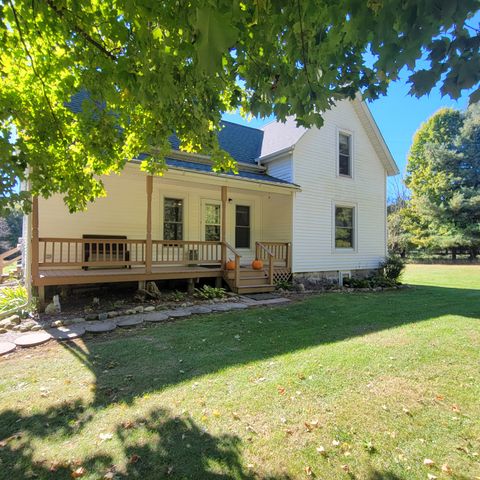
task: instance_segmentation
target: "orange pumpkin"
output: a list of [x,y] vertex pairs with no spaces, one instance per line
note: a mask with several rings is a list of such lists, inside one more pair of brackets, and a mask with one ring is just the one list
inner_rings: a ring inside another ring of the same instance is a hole
[[234,260],[228,260],[230,261],[226,262],[226,269],[229,270],[235,270],[235,268],[236,264]]
[[252,263],[252,268],[255,270],[261,270],[263,267],[263,261],[258,259],[255,259]]

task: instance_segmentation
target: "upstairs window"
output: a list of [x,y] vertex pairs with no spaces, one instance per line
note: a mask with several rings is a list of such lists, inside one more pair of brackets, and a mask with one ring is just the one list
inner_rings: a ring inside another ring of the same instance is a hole
[[339,156],[338,161],[338,171],[339,175],[343,176],[352,177],[352,139],[351,135],[339,131],[338,138],[338,152]]
[[164,198],[164,240],[183,240],[183,199]]
[[345,207],[335,206],[335,249],[354,249],[354,238],[355,234],[354,229],[354,207]]

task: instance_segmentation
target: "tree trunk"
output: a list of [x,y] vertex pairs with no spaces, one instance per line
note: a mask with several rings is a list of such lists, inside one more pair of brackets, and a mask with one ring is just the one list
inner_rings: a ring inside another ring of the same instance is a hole
[[451,257],[452,261],[455,261],[457,258],[457,251],[456,247],[452,247],[451,252]]

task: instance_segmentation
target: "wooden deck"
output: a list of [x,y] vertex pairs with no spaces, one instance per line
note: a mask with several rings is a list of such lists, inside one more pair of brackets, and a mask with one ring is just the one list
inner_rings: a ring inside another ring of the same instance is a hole
[[192,267],[171,265],[172,266],[153,266],[150,273],[147,272],[145,267],[137,266],[130,268],[104,268],[100,269],[94,268],[89,268],[88,270],[76,269],[41,269],[35,283],[38,286],[63,285],[72,285],[98,283],[128,282],[200,278],[209,278],[222,277],[222,270],[221,266],[212,266],[206,267],[197,265]]

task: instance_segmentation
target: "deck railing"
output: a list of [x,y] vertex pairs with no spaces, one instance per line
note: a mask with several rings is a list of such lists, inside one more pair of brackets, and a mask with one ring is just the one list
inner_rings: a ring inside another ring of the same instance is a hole
[[269,257],[269,253],[272,253],[274,266],[279,267],[291,268],[291,244],[287,242],[256,242],[256,252],[255,254],[257,259],[265,261],[268,261]]
[[[39,238],[39,267],[128,267],[142,265],[146,265],[147,260],[146,245],[146,240],[124,239],[86,239],[52,238]],[[198,241],[174,241],[152,240],[152,256],[151,261],[152,265],[179,265],[222,264],[222,242]]]
[[152,240],[152,265],[165,264],[178,264],[187,265],[210,264],[222,264],[222,242],[212,241],[180,241]]
[[117,239],[83,239],[61,238],[52,237],[50,238],[39,238],[39,266],[42,267],[108,267],[119,266],[130,267],[134,265],[144,265],[146,240]]

